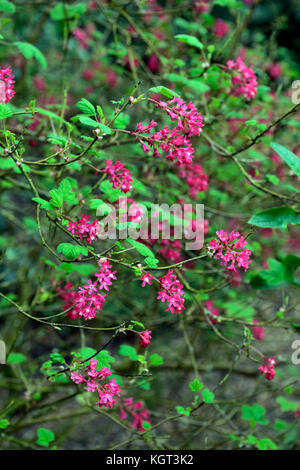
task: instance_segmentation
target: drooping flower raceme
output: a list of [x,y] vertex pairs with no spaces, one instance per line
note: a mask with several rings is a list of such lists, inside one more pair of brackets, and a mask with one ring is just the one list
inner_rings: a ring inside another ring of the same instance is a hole
[[121,411],[120,412],[120,419],[123,420],[127,419],[129,416],[133,418],[131,425],[132,428],[136,429],[141,432],[145,432],[143,431],[147,430],[143,427],[145,422],[151,425],[151,421],[149,418],[149,411],[145,407],[141,401],[134,402],[133,398],[129,397],[121,401],[120,406]]
[[116,271],[111,271],[112,266],[107,259],[99,259],[100,270],[95,274],[96,280],[88,279],[88,283],[79,288],[77,291],[67,291],[74,286],[68,282],[63,289],[57,289],[58,292],[65,301],[64,310],[71,309],[66,313],[71,320],[82,317],[85,320],[90,320],[96,317],[96,314],[101,311],[105,302],[107,294],[102,293],[103,289],[109,292],[109,287],[112,283],[112,279],[116,279],[115,275]]
[[0,69],[0,103],[5,104],[9,102],[11,98],[15,95],[14,86],[15,81],[10,67],[8,67]]
[[151,334],[152,331],[146,329],[140,333],[140,346],[146,348],[151,342],[150,340],[152,339]]
[[92,392],[97,392],[98,394],[99,400],[96,404],[102,407],[102,406],[112,408],[117,401],[115,398],[120,396],[121,389],[114,378],[107,382],[104,382],[112,373],[110,369],[106,367],[103,367],[97,370],[97,359],[91,359],[89,363],[88,367],[86,367],[83,374],[80,374],[76,372],[71,372],[71,380],[77,384],[84,383],[86,386],[86,390]]
[[92,243],[92,241],[96,240],[98,236],[100,229],[97,218],[92,222],[90,222],[89,217],[84,214],[82,214],[80,219],[79,222],[69,222],[68,226],[68,230],[72,233],[76,235],[80,238],[86,238],[88,243]]
[[160,283],[161,289],[158,294],[157,299],[168,303],[168,308],[167,306],[166,311],[171,311],[171,313],[181,313],[182,310],[185,309],[184,304],[184,297],[183,284],[182,286],[174,273],[173,275],[173,270],[169,269],[167,274],[160,279]]
[[138,122],[136,129],[133,133],[141,143],[144,152],[148,151],[152,148],[154,157],[160,157],[164,154],[165,158],[179,166],[191,164],[193,157],[194,151],[189,137],[199,135],[203,130],[203,118],[192,103],[185,104],[182,99],[175,97],[169,102],[158,101],[151,99],[155,106],[165,111],[169,116],[172,121],[176,121],[176,126],[172,129],[166,126],[156,132],[153,130],[158,124],[152,120],[148,125],[144,125]]
[[236,61],[228,60],[227,65],[228,69],[233,71],[232,83],[236,87],[233,93],[237,96],[242,95],[248,99],[252,99],[256,96],[257,92],[257,79],[255,73],[251,67],[247,67],[244,63],[240,56]]
[[270,381],[273,380],[276,374],[274,367],[277,363],[275,360],[276,356],[271,357],[273,358],[266,358],[263,363],[258,369],[260,372],[260,373],[264,375],[266,379]]
[[[218,308],[214,306],[213,301],[209,300],[207,301],[206,301],[204,305],[206,312],[205,311],[206,322],[214,324],[217,324],[218,322],[218,317],[220,314],[220,312]],[[209,319],[206,318],[209,317]]]
[[189,187],[189,194],[192,199],[196,199],[199,192],[205,191],[208,187],[208,176],[204,171],[201,165],[197,164],[192,164],[179,168],[178,174],[180,178],[184,179]]
[[233,231],[229,234],[223,230],[221,230],[216,232],[217,238],[210,241],[207,248],[208,256],[213,257],[216,259],[221,259],[220,263],[222,266],[226,266],[226,270],[231,271],[236,271],[236,265],[243,268],[246,272],[251,262],[250,258],[251,250],[244,247],[248,244],[247,243],[244,237],[238,232]]
[[110,178],[109,180],[113,188],[119,188],[121,192],[125,193],[131,191],[131,185],[133,180],[132,175],[129,170],[125,168],[124,164],[118,161],[113,164],[111,160],[106,160],[106,166],[103,172],[108,174]]
[[[261,326],[252,326],[251,329],[252,334],[255,339],[259,341],[262,341],[265,337],[265,331],[263,327]],[[259,322],[255,319],[253,319],[253,323],[257,323]]]

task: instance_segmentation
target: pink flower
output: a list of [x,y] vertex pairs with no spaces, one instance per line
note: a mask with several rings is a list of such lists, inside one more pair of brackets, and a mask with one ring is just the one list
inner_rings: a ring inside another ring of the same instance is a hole
[[69,222],[68,226],[68,230],[72,233],[82,238],[86,237],[88,243],[92,243],[92,241],[96,240],[98,236],[100,228],[99,227],[98,221],[96,219],[92,222],[89,221],[89,217],[85,216],[85,214],[82,214],[81,218],[78,223],[76,222]]
[[227,35],[230,29],[229,25],[221,19],[216,18],[218,19],[215,20],[214,29],[214,33],[216,37],[221,38],[222,38]]
[[296,417],[294,418],[300,418],[300,407],[299,407],[294,416]]
[[152,285],[151,279],[155,279],[150,274],[146,272],[144,275],[142,275],[140,279],[141,279],[142,283],[142,287],[145,287],[146,284],[151,285]]
[[160,63],[159,59],[156,54],[152,54],[147,61],[147,66],[149,70],[153,73],[158,72],[160,68]]
[[246,272],[251,262],[250,258],[251,250],[245,248],[247,243],[243,236],[241,236],[239,232],[232,231],[228,236],[227,232],[221,230],[216,232],[217,240],[214,239],[210,241],[207,248],[208,256],[214,257],[216,259],[221,259],[220,263],[222,266],[226,266],[226,270],[231,271],[236,271],[235,263],[239,267],[243,267]]
[[153,331],[145,329],[147,330],[141,332],[140,335],[140,346],[146,348],[150,343],[151,338],[152,340],[151,333]]
[[194,10],[201,13],[205,12],[209,10],[209,7],[208,0],[196,0],[198,1],[194,1]]
[[115,71],[113,69],[109,68],[106,71],[106,79],[107,83],[110,87],[115,88],[117,85],[117,75]]
[[258,368],[261,374],[265,375],[265,378],[270,381],[273,380],[276,374],[274,367],[277,363],[275,360],[276,355],[271,358],[266,358],[262,365]]
[[34,79],[34,85],[37,90],[41,92],[45,91],[46,85],[45,79],[42,77],[38,75],[35,75],[33,81]]
[[151,425],[151,421],[149,418],[149,411],[147,410],[142,402],[134,402],[132,398],[127,398],[122,402],[120,404],[120,408],[121,408],[119,417],[123,420],[127,419],[128,415],[133,418],[132,424],[131,422],[131,427],[136,429],[141,432],[144,432],[145,430],[143,426],[145,422]]
[[83,49],[88,49],[89,45],[88,46],[89,35],[83,29],[77,28],[73,31],[73,34],[76,39],[77,39],[80,45]]
[[267,72],[270,78],[274,80],[281,76],[282,74],[282,68],[280,64],[278,63],[274,63],[268,68]]
[[84,375],[88,378],[84,378],[84,376],[75,372],[71,372],[71,380],[77,384],[82,383],[86,383],[86,390],[92,392],[98,392],[99,400],[96,404],[100,407],[104,406],[111,408],[116,402],[115,397],[119,397],[121,390],[115,380],[113,379],[106,383],[104,381],[107,377],[111,375],[112,373],[110,369],[106,367],[101,368],[100,371],[97,371],[97,359],[91,359],[88,366],[84,370]]
[[232,83],[235,87],[234,91],[234,95],[238,96],[243,95],[248,99],[252,99],[256,96],[257,92],[257,85],[258,87],[257,79],[255,73],[252,68],[246,66],[240,56],[235,62],[231,60],[228,61],[227,64],[228,69],[233,71],[232,79]]
[[83,383],[86,381],[82,375],[75,372],[72,372],[71,375],[71,380],[75,382],[76,384]]
[[[106,300],[106,294],[101,293],[102,289],[109,291],[109,288],[112,283],[112,279],[116,279],[115,275],[116,271],[111,271],[110,267],[112,267],[106,259],[99,259],[100,270],[95,274],[96,280],[94,283],[90,278],[87,284],[75,291],[68,291],[74,286],[68,282],[64,288],[57,288],[57,292],[59,293],[61,298],[65,301],[64,310],[70,310],[66,313],[71,320],[82,317],[86,320],[89,320],[95,318],[97,313],[103,309],[103,306]],[[91,371],[93,367],[91,362]]]
[[10,73],[12,72],[10,67],[8,67],[0,69],[0,103],[1,103],[5,104],[9,102],[11,98],[15,95],[14,87],[14,83],[15,83],[14,77],[15,76]]
[[92,80],[94,75],[93,70],[89,69],[85,69],[87,70],[84,70],[83,75],[84,80]]
[[198,164],[192,164],[186,166],[180,167],[178,174],[180,178],[184,179],[189,187],[189,194],[192,199],[197,199],[197,193],[205,191],[208,187],[208,178],[202,167]]
[[[265,336],[265,331],[263,327],[261,326],[252,326],[251,329],[253,336],[255,339],[260,341],[264,340]],[[259,322],[255,319],[253,319],[253,323],[257,323]]]
[[204,305],[206,310],[208,311],[205,316],[207,316],[209,317],[209,321],[207,319],[205,320],[209,323],[210,320],[211,323],[213,324],[217,324],[218,322],[218,317],[220,314],[220,312],[218,308],[214,306],[213,301],[209,300],[207,301],[206,301]]
[[181,313],[182,310],[185,309],[184,304],[184,294],[183,287],[180,283],[177,278],[173,273],[173,270],[169,269],[167,274],[160,279],[161,290],[159,292],[157,298],[159,300],[162,302],[167,302],[168,304],[166,311],[171,311],[171,313]]
[[121,192],[125,193],[131,191],[131,184],[133,180],[132,175],[129,170],[125,168],[124,164],[118,161],[113,164],[111,160],[107,160],[105,169],[102,171],[110,176],[109,180],[113,188],[119,188]]
[[111,271],[112,265],[110,265],[108,260],[102,258],[99,262],[100,267],[101,267],[99,272],[95,274],[99,283],[99,287],[100,289],[104,289],[107,291],[109,290],[109,286],[112,284],[111,279],[115,280],[116,276],[115,275],[116,271]]
[[[181,98],[174,97],[171,101],[167,102],[159,101],[152,99],[155,105],[167,113],[172,121],[176,121],[176,126],[172,129],[165,126],[160,130],[156,132],[152,131],[158,124],[153,120],[146,126],[141,123],[137,124],[135,135],[140,142],[145,153],[153,148],[153,157],[161,157],[164,152],[166,160],[175,161],[178,166],[190,165],[192,161],[194,151],[189,137],[199,135],[203,130],[203,118],[192,103],[185,104]],[[146,136],[140,134],[147,134]]]

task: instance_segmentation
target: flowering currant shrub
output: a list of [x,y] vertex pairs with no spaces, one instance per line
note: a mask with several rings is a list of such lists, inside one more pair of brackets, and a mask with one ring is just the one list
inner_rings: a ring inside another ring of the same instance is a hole
[[33,2],[0,1],[0,51],[0,445],[2,449],[222,449],[299,449],[300,435],[300,295],[300,154],[299,143],[300,115],[300,47],[285,35],[286,28],[299,28],[299,2],[258,0],[184,0]]

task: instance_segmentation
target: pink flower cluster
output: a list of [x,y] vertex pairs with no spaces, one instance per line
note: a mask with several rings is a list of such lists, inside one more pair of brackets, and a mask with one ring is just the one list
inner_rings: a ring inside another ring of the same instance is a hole
[[218,317],[220,313],[219,309],[216,307],[214,305],[213,301],[209,300],[207,301],[206,301],[204,305],[207,312],[205,312],[205,317],[209,316],[209,322],[206,318],[206,320],[208,323],[217,324],[218,322]]
[[232,70],[235,72],[232,77],[232,84],[237,86],[234,91],[235,96],[245,95],[243,96],[248,99],[252,99],[256,96],[258,83],[255,73],[251,67],[247,67],[244,63],[240,56],[235,62],[231,60],[228,61],[227,64],[228,69]]
[[[135,134],[141,143],[144,152],[148,151],[153,148],[153,157],[161,157],[164,152],[168,152],[165,156],[166,160],[175,161],[178,166],[187,165],[191,164],[193,157],[194,150],[188,137],[199,135],[203,130],[203,118],[192,103],[185,104],[182,99],[175,97],[167,103],[162,101],[150,100],[158,107],[164,110],[168,114],[172,121],[177,121],[176,127],[171,129],[165,125],[162,130],[155,132],[151,130],[158,125],[153,120],[146,126],[138,122],[136,130],[133,134]],[[146,136],[141,134],[148,134]]]
[[151,342],[150,340],[152,339],[151,334],[152,331],[146,329],[146,330],[139,333],[140,337],[140,346],[146,348]]
[[134,403],[133,398],[126,398],[120,406],[121,409],[120,414],[120,420],[126,420],[129,414],[133,419],[131,426],[132,428],[136,429],[141,432],[144,432],[145,430],[143,426],[145,422],[151,425],[151,421],[149,418],[149,413],[141,401],[135,402]]
[[84,49],[88,49],[89,47],[88,40],[89,42],[90,37],[88,33],[84,30],[80,28],[76,28],[73,32],[74,37],[76,38],[80,46]]
[[[252,334],[255,339],[259,341],[260,341],[264,340],[265,336],[265,331],[263,327],[261,326],[252,326],[251,329]],[[259,322],[255,319],[253,319],[253,323],[257,323]]]
[[69,231],[73,234],[77,235],[81,239],[85,237],[86,238],[88,243],[92,243],[92,241],[96,240],[98,236],[100,228],[98,222],[97,218],[92,222],[90,222],[89,217],[84,215],[83,213],[79,221],[80,222],[69,222],[68,227],[68,231]]
[[121,192],[125,193],[131,191],[131,184],[133,180],[132,175],[129,170],[125,168],[124,164],[118,161],[113,164],[111,160],[106,160],[106,166],[103,172],[108,174],[111,178],[109,180],[113,188],[119,188]]
[[92,392],[97,392],[98,394],[99,400],[96,405],[112,408],[116,401],[115,396],[119,398],[121,390],[113,377],[109,382],[103,382],[106,378],[110,376],[112,373],[110,369],[106,367],[102,367],[98,372],[97,367],[97,359],[90,359],[89,366],[85,368],[84,375],[74,372],[71,373],[71,380],[77,384],[84,383],[86,384],[86,390]]
[[115,275],[116,271],[111,271],[111,266],[108,260],[104,259],[99,260],[100,270],[95,274],[96,282],[89,279],[87,284],[77,290],[79,291],[67,291],[74,286],[68,282],[63,289],[59,288],[56,290],[65,301],[64,310],[71,309],[67,314],[71,321],[82,316],[85,320],[89,320],[95,318],[98,311],[101,311],[105,302],[106,294],[100,293],[103,289],[109,292],[109,287],[112,283],[112,279],[116,279]]
[[193,7],[195,11],[195,12],[199,12],[201,13],[205,12],[209,10],[209,5],[208,0],[196,0],[198,1],[194,1],[194,3]]
[[299,407],[294,416],[296,417],[294,418],[300,418],[300,407]]
[[246,272],[251,262],[250,258],[251,250],[245,248],[247,243],[243,235],[242,237],[239,232],[235,232],[233,231],[229,234],[223,230],[221,230],[216,232],[217,238],[210,241],[207,248],[208,256],[213,257],[221,260],[220,264],[223,266],[226,266],[226,270],[231,271],[236,271],[235,263],[237,263],[238,267],[243,267]]
[[173,274],[173,270],[169,269],[167,274],[160,279],[160,285],[161,289],[158,293],[157,299],[163,302],[168,302],[168,306],[166,311],[171,311],[171,313],[181,313],[182,310],[185,309],[184,304],[184,294],[183,287],[180,283],[175,274]]
[[0,69],[0,103],[1,103],[5,104],[9,102],[11,98],[15,95],[15,92],[13,88],[15,83],[14,79],[14,75],[11,74],[11,67],[6,67],[8,68],[4,68]]
[[277,363],[275,360],[275,357],[277,356],[273,356],[273,358],[266,358],[262,365],[257,369],[261,372],[260,373],[264,375],[266,379],[270,381],[273,380],[276,374],[274,367]]
[[221,19],[217,18],[215,21],[214,28],[214,33],[217,38],[222,38],[227,35],[230,29],[229,25]]
[[199,192],[205,191],[208,187],[208,176],[204,171],[201,165],[197,164],[194,164],[180,168],[178,174],[180,178],[184,179],[189,187],[189,194],[192,199],[196,199]]

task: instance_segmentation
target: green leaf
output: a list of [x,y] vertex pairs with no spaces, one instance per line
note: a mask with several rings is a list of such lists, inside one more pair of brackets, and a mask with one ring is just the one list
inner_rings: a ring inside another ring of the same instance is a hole
[[146,257],[144,260],[148,267],[154,269],[156,268],[159,263],[159,260],[155,258]]
[[1,419],[0,422],[0,429],[5,429],[9,426],[10,422],[9,420],[5,419]]
[[264,438],[260,440],[259,440],[257,444],[257,448],[260,450],[268,450],[266,449],[276,450],[278,449],[277,445],[270,439],[268,438]]
[[264,210],[259,212],[253,216],[248,220],[248,224],[268,228],[275,228],[286,229],[287,224],[291,224],[295,225],[300,223],[300,215],[295,210],[288,206],[278,206],[270,209]]
[[10,353],[7,359],[7,363],[10,364],[19,364],[23,363],[27,361],[27,357],[24,354],[20,353],[12,353],[14,352]]
[[192,391],[196,392],[200,391],[203,387],[203,383],[200,382],[198,378],[195,378],[194,380],[189,383],[189,386]]
[[55,7],[50,10],[50,18],[56,21],[61,21],[65,19],[65,18],[70,19],[72,18],[81,16],[86,10],[87,6],[86,4],[82,2],[73,5],[69,5],[62,3],[64,2],[59,2]]
[[16,9],[16,6],[11,2],[7,0],[0,0],[0,11],[2,11],[6,13],[15,13]]
[[9,106],[6,104],[2,104],[1,102],[0,107],[0,119],[5,119],[13,115],[13,113]]
[[191,411],[191,408],[189,407],[188,406],[185,410],[185,408],[181,406],[177,406],[175,407],[177,412],[179,413],[177,414],[183,414],[181,415],[189,416]]
[[287,149],[283,146],[274,142],[270,144],[273,149],[285,162],[293,171],[300,179],[300,158],[295,155],[294,153]]
[[198,47],[196,48],[203,49],[204,45],[194,36],[189,35],[185,34],[177,34],[179,35],[175,35],[175,39],[176,39],[181,42],[183,42],[191,46]]
[[80,98],[82,99],[76,103],[77,108],[83,113],[90,116],[91,115],[95,116],[96,114],[96,110],[94,106],[88,100],[84,98]]
[[264,419],[265,411],[265,409],[261,406],[257,404],[255,404],[251,406],[245,405],[243,405],[241,409],[242,417],[242,419],[250,421],[252,421],[255,423],[257,422],[261,424],[268,424],[268,421]]
[[72,260],[78,258],[81,253],[85,256],[89,255],[88,254],[88,249],[85,247],[77,245],[74,245],[70,243],[62,243],[57,246],[57,251],[58,253],[62,253],[67,259]]
[[100,199],[95,199],[97,198],[89,200],[91,201],[90,202],[89,206],[91,208],[89,209],[96,210],[100,207],[103,215],[106,215],[112,212],[113,209],[112,208],[109,204],[107,204]]
[[52,362],[57,363],[64,364],[65,362],[64,357],[59,353],[51,353],[53,354],[49,354],[51,355],[49,356]]
[[214,399],[214,393],[209,390],[210,389],[206,389],[202,391],[202,398],[205,403],[213,403]]
[[18,41],[13,43],[20,51],[24,56],[25,58],[29,59],[34,58],[39,62],[42,67],[42,68],[46,69],[47,67],[47,62],[44,55],[42,53],[37,47],[29,43],[25,42],[20,42]]
[[114,121],[114,127],[120,129],[125,129],[128,125],[130,122],[130,117],[129,115],[124,113],[120,113],[116,119]]
[[43,199],[38,197],[35,197],[31,199],[33,200],[33,201],[41,205],[41,208],[47,210],[54,210],[55,208],[47,201]]
[[87,127],[95,129],[97,128],[101,130],[104,134],[110,134],[112,133],[111,129],[107,126],[92,119],[88,117],[79,115],[78,118],[80,123]]
[[137,352],[135,348],[129,345],[124,345],[124,344],[120,346],[119,353],[122,356],[128,357],[132,360],[138,360],[138,356]]
[[70,205],[76,204],[79,202],[78,201],[74,194],[73,189],[77,183],[76,181],[69,177],[65,177],[60,183],[59,186],[58,191],[63,201]]
[[49,193],[51,197],[50,203],[55,207],[60,208],[62,207],[63,203],[63,199],[59,190],[57,189],[52,189],[54,190],[50,190]]
[[259,275],[263,280],[267,282],[267,284],[271,286],[275,286],[282,283],[285,279],[285,270],[283,264],[278,261],[272,258],[268,258],[268,263],[269,269],[264,270],[260,271]]
[[39,445],[44,447],[48,447],[50,442],[54,441],[55,440],[55,436],[53,432],[52,431],[45,428],[39,428],[37,432],[38,438],[36,442]]
[[163,358],[159,354],[155,353],[149,356],[150,365],[151,364],[153,366],[158,366],[163,364],[164,362]]
[[174,96],[179,97],[180,97],[177,93],[170,89],[166,87],[162,86],[157,86],[149,89],[148,91],[154,94],[157,93],[159,93],[165,96],[170,99],[174,97]]
[[285,397],[281,396],[280,396],[276,398],[276,400],[280,405],[281,409],[283,412],[290,411],[296,412],[298,408],[298,404],[294,402],[291,402],[285,399]]
[[131,239],[127,238],[126,241],[130,244],[143,256],[147,258],[151,258],[154,259],[155,257],[155,256],[151,250],[145,245],[141,243]]

